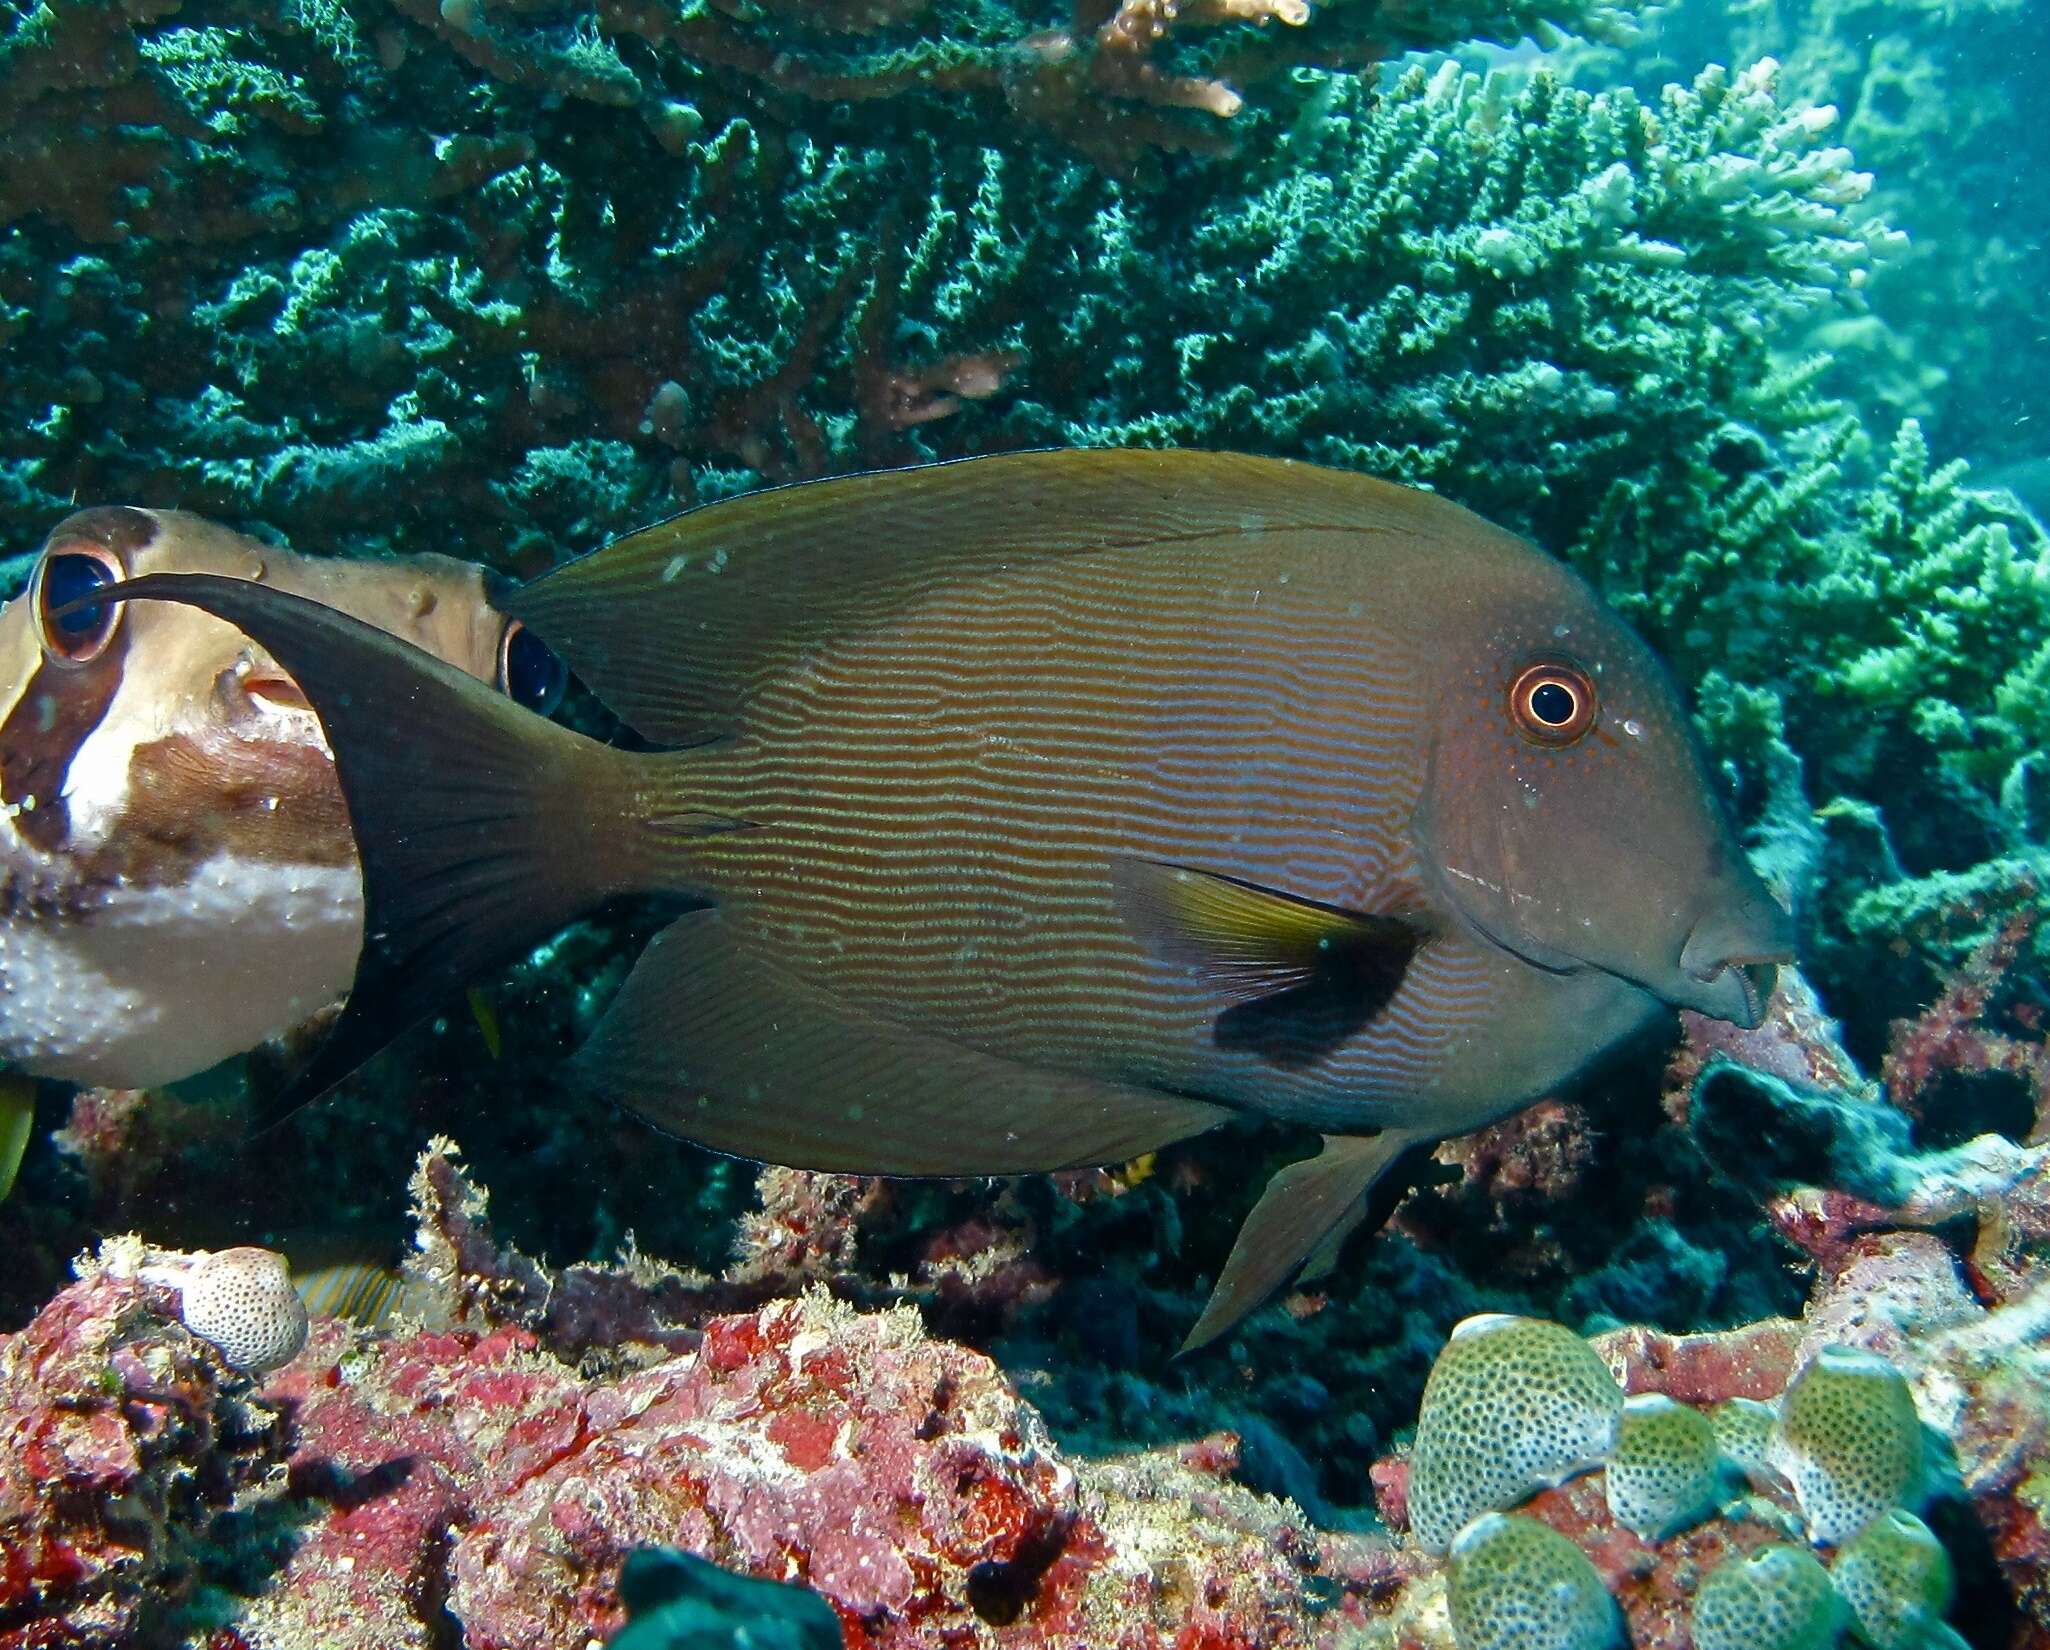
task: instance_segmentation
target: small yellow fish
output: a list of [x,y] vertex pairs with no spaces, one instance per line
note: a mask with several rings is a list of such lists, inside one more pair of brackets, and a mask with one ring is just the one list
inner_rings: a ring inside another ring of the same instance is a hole
[[335,1317],[368,1329],[387,1327],[407,1295],[407,1284],[400,1271],[386,1263],[362,1259],[319,1265],[303,1272],[294,1270],[294,1282],[310,1316]]
[[481,569],[437,555],[383,562],[314,559],[271,547],[182,512],[106,507],[75,513],[49,534],[26,592],[0,612],[0,1056],[28,1074],[121,1087],[147,1087],[193,1074],[286,1030],[338,999],[347,988],[362,935],[361,880],[331,756],[317,719],[291,677],[235,627],[192,609],[93,603],[59,611],[126,577],[162,571],[217,573],[318,600],[400,637],[538,709],[560,689],[562,670],[532,634],[492,606]]

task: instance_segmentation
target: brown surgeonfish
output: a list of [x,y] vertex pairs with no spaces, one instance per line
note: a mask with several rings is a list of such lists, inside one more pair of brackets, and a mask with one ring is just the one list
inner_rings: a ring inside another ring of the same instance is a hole
[[362,943],[362,886],[342,796],[319,721],[288,673],[233,626],[192,608],[89,601],[94,593],[127,577],[163,570],[215,573],[315,599],[406,639],[475,677],[545,704],[551,666],[537,640],[491,606],[480,568],[437,555],[383,562],[316,559],[271,547],[184,512],[100,506],[67,517],[45,539],[26,591],[0,611],[0,1059],[31,1075],[136,1088],[183,1078],[288,1029],[344,996]]
[[198,577],[146,577],[121,593],[192,601],[249,630],[293,672],[327,725],[366,870],[369,936],[343,1023],[306,1078],[312,1093],[393,1031],[604,899],[653,891],[705,901],[654,940],[573,1067],[590,1090],[711,1149],[813,1169],[905,1175],[999,1175],[1126,1160],[1236,1115],[1305,1124],[1327,1136],[1322,1154],[1278,1174],[1252,1213],[1189,1345],[1218,1336],[1360,1212],[1374,1177],[1408,1149],[1512,1113],[1675,1004],[1753,1024],[1790,924],[1749,867],[1717,805],[1677,693],[1647,647],[1564,566],[1443,499],[1350,474],[1241,455],[1097,451],[1014,455],[802,485],[704,507],[562,567],[508,603],[657,753],[611,750],[530,714],[406,643],[278,591]]

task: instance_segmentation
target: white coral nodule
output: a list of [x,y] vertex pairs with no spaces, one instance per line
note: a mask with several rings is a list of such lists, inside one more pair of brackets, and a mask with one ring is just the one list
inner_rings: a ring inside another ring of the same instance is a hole
[[231,1367],[250,1374],[262,1374],[288,1364],[306,1344],[309,1324],[307,1310],[293,1284],[285,1257],[264,1248],[244,1246],[209,1253],[194,1261],[181,1280],[180,1320],[193,1335],[212,1344]]

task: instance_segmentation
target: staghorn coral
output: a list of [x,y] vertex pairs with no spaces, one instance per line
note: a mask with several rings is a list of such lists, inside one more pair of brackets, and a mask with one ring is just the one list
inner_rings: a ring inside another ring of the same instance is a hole
[[[891,457],[1055,440],[1176,440],[1284,449],[1433,482],[1500,514],[1529,517],[1543,500],[1596,500],[1620,473],[1669,461],[1677,406],[1705,431],[1743,348],[1696,346],[1743,311],[1773,311],[1855,278],[1886,238],[1843,213],[1864,183],[1812,122],[1779,106],[1767,74],[1708,77],[1654,111],[1537,83],[1520,95],[1464,77],[1408,76],[1382,105],[1364,87],[1327,84],[1304,120],[1260,123],[1242,166],[1197,168],[1172,192],[1130,190],[1030,148],[988,148],[937,119],[865,139],[824,124],[780,126],[682,54],[656,51],[648,69],[678,83],[619,104],[563,87],[542,42],[512,59],[489,99],[468,98],[438,10],[423,41],[411,19],[357,19],[349,38],[391,33],[389,76],[359,52],[344,75],[318,59],[327,35],[240,31],[219,46],[336,102],[320,132],[274,140],[292,169],[286,221],[252,239],[134,218],[127,242],[83,245],[39,216],[13,229],[14,301],[45,343],[13,393],[29,427],[12,453],[17,508],[69,491],[177,487],[187,503],[322,542],[369,546],[426,526],[408,482],[433,473],[448,493],[432,512],[438,543],[515,562],[632,525],[673,499]],[[362,159],[334,128],[381,108],[458,105],[467,111],[433,152]],[[212,194],[270,187],[251,146],[208,136],[187,163]],[[1514,461],[1493,437],[1532,415],[1565,446],[1540,462]],[[1059,392],[968,416],[959,399],[993,396],[1018,373]],[[149,377],[124,343],[149,332]],[[27,258],[59,278],[30,288]]]
[[1924,420],[1944,450],[1967,453],[1977,462],[2041,458],[2040,327],[2007,295],[2027,288],[2050,195],[2018,135],[2037,96],[2036,64],[2050,44],[2050,19],[2028,0],[1778,0],[1735,8],[1706,0],[1681,0],[1654,19],[1655,55],[1664,62],[1744,61],[1767,52],[1786,60],[1788,82],[1802,97],[1841,108],[1845,138],[1877,175],[1883,208],[1912,235],[1912,247],[1875,282],[1869,315],[1825,318],[1809,341],[1833,355],[1832,381],[1886,426],[1910,415]]

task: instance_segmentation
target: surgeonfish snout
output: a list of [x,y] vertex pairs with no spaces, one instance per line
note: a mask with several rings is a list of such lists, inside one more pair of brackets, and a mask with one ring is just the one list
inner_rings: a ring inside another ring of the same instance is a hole
[[1774,985],[1777,964],[1792,961],[1794,940],[1792,920],[1761,885],[1744,891],[1708,909],[1693,926],[1682,948],[1673,984],[1662,994],[1674,1003],[1750,1029],[1758,1026]]

